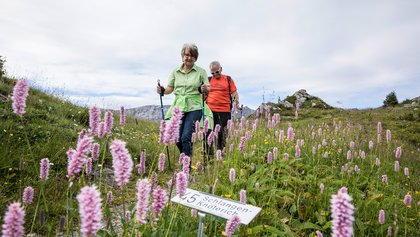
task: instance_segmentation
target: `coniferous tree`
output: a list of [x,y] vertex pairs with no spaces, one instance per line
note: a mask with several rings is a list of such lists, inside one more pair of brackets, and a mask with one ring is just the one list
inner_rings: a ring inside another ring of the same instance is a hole
[[398,103],[398,101],[395,91],[393,91],[387,95],[385,100],[383,101],[384,107],[388,107],[397,105]]

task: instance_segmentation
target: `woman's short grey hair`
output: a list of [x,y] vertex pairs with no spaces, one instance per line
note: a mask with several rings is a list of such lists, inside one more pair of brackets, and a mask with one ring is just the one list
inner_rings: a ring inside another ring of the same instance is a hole
[[221,66],[220,62],[216,61],[212,61],[209,65],[210,68],[214,65],[218,67],[219,68],[221,68]]
[[181,56],[184,56],[184,53],[186,49],[189,49],[191,56],[195,58],[195,60],[197,60],[199,55],[198,51],[198,47],[195,44],[191,43],[185,43],[182,48],[181,52]]

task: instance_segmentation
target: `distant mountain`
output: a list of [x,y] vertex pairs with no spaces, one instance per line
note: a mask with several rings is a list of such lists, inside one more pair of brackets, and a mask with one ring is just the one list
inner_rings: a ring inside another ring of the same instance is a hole
[[[145,105],[147,106],[142,106],[134,108],[126,109],[126,114],[134,116],[135,118],[139,118],[156,121],[160,121],[162,119],[162,115],[161,108],[159,105]],[[242,113],[242,116],[247,117],[251,114],[253,114],[255,110],[252,109],[244,105]],[[164,114],[168,110],[170,106],[169,105],[165,105],[163,106],[164,110]],[[236,117],[241,116],[241,112],[239,109]]]

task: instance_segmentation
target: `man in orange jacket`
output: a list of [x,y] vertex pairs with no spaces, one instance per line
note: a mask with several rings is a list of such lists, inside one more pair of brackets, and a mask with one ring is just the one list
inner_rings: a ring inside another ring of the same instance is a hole
[[239,104],[239,96],[234,81],[230,77],[222,73],[222,67],[218,61],[214,61],[210,63],[210,70],[212,75],[209,79],[210,83],[210,90],[208,94],[207,100],[207,104],[210,108],[213,113],[214,123],[215,127],[218,123],[221,127],[219,134],[218,132],[217,149],[221,150],[225,147],[226,141],[226,131],[227,122],[231,117],[231,106],[234,103]]

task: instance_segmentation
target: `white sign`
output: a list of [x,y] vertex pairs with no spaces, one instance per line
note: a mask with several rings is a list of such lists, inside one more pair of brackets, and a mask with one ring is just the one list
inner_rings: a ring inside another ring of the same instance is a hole
[[252,220],[261,210],[261,208],[231,200],[220,197],[206,193],[190,189],[187,188],[186,194],[180,198],[178,194],[170,200],[173,202],[178,203],[185,206],[196,209],[202,212],[228,219],[235,215],[239,216],[242,224],[248,225]]

